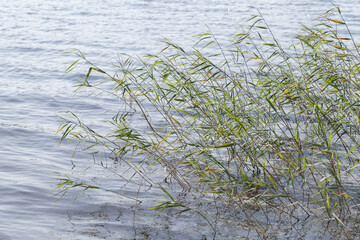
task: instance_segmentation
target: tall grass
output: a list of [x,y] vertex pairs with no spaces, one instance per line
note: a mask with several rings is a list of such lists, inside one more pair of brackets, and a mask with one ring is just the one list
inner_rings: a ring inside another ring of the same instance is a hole
[[[79,88],[90,87],[96,92],[106,92],[121,100],[126,108],[120,109],[117,115],[106,122],[110,123],[107,134],[100,134],[88,126],[73,113],[66,118],[57,131],[62,133],[62,139],[71,138],[83,143],[82,151],[93,151],[94,156],[101,151],[107,152],[115,164],[127,164],[136,175],[165,192],[169,199],[153,208],[163,210],[173,207],[196,211],[205,218],[203,213],[193,208],[194,204],[209,201],[206,196],[213,195],[242,220],[246,219],[251,230],[257,232],[259,238],[273,237],[280,230],[292,229],[289,236],[301,238],[306,235],[310,225],[316,225],[325,235],[340,238],[355,238],[359,223],[359,175],[360,107],[359,50],[342,16],[339,8],[335,7],[322,15],[313,27],[304,26],[292,45],[284,50],[259,13],[247,21],[243,31],[235,35],[229,46],[221,46],[211,32],[199,35],[197,42],[189,52],[174,43],[165,39],[165,48],[156,55],[148,55],[141,59],[120,55],[115,74],[109,74],[87,60],[82,53],[78,52],[79,59],[68,68],[70,72],[82,60],[91,66]],[[155,182],[146,167],[162,166],[167,170],[165,181],[171,179],[182,187],[191,200],[175,198],[162,182]],[[65,178],[60,181],[63,194],[74,187],[97,188]],[[90,77],[96,73],[104,77],[104,82],[94,84]],[[207,219],[214,231],[215,237],[217,230],[211,219]],[[108,87],[105,82],[111,82],[112,88]]]

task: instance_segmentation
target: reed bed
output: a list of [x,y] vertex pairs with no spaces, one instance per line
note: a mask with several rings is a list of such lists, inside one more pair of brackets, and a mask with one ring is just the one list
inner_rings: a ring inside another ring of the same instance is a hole
[[[78,51],[79,60],[75,61],[67,71],[72,71],[81,61],[91,66],[78,88],[91,88],[94,92],[111,94],[122,101],[124,107],[111,119],[107,120],[109,132],[100,134],[87,125],[73,113],[63,119],[58,131],[62,134],[62,139],[75,139],[81,143],[82,151],[90,151],[96,157],[105,151],[113,165],[122,164],[132,170],[133,174],[128,181],[135,175],[164,192],[168,199],[153,208],[161,211],[176,207],[180,211],[195,211],[206,219],[212,228],[214,239],[219,232],[213,219],[207,218],[197,205],[215,200],[231,212],[219,210],[219,214],[229,214],[248,224],[249,232],[254,232],[262,239],[278,237],[281,231],[287,238],[304,238],[313,224],[325,238],[350,239],[356,238],[359,225],[359,175],[360,107],[359,50],[339,8],[335,7],[320,16],[317,22],[311,27],[304,26],[290,47],[283,49],[261,15],[254,15],[243,24],[242,32],[236,34],[229,45],[221,46],[211,31],[197,36],[197,41],[191,50],[187,51],[169,40],[164,40],[165,47],[161,52],[140,58],[120,55],[115,74],[110,74],[88,61],[82,53]],[[66,178],[60,178],[61,195],[77,186],[86,189],[99,187]],[[168,180],[179,185],[185,194],[179,197],[166,188]],[[163,182],[156,182],[152,176],[155,172],[165,170]],[[104,81],[91,83],[93,74],[103,76]],[[99,159],[96,163],[112,170]]]

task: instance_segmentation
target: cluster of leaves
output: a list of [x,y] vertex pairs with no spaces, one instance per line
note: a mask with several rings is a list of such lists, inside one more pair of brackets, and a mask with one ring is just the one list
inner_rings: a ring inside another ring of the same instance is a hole
[[[158,164],[165,167],[169,174],[184,190],[192,193],[199,202],[204,201],[203,193],[214,194],[223,202],[246,217],[261,236],[268,237],[274,230],[274,218],[278,221],[277,227],[291,226],[301,237],[304,225],[296,223],[310,219],[318,221],[325,231],[351,238],[352,234],[347,225],[358,221],[358,209],[351,188],[358,184],[359,167],[360,111],[359,51],[338,7],[321,15],[318,23],[311,28],[304,26],[293,45],[286,49],[282,48],[260,14],[253,17],[247,21],[248,26],[224,50],[211,32],[197,36],[199,40],[189,52],[165,39],[166,46],[158,55],[149,55],[141,60],[122,55],[116,66],[117,72],[112,76],[87,60],[82,53],[77,52],[81,59],[91,65],[88,73],[79,87],[91,87],[95,91],[108,92],[122,100],[129,110],[122,110],[109,122],[112,126],[108,135],[100,135],[86,125],[72,113],[73,118],[65,119],[59,130],[64,136],[94,143],[83,148],[85,151],[101,145],[115,160],[124,162],[145,180],[151,182],[151,177],[139,168],[139,164]],[[170,200],[154,208],[181,207],[190,210],[186,204],[178,202],[159,184]],[[91,75],[94,71],[104,76],[105,82],[112,82],[112,88],[91,84]],[[263,213],[260,218],[248,212],[257,210]],[[336,228],[332,229],[325,223],[336,222]],[[136,126],[131,121],[135,115],[138,120]],[[208,49],[216,54],[203,54]],[[77,61],[67,69],[72,70]],[[73,183],[67,179],[65,183]]]

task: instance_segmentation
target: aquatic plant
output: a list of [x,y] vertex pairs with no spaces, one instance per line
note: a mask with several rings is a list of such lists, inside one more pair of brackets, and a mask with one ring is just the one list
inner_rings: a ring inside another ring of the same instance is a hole
[[[115,74],[107,73],[89,61],[81,52],[77,51],[79,58],[66,71],[70,72],[82,61],[90,65],[88,72],[78,87],[93,89],[95,93],[110,94],[122,101],[122,107],[114,117],[107,121],[109,132],[99,133],[70,112],[58,129],[62,134],[62,139],[75,139],[80,142],[82,151],[91,151],[96,163],[111,171],[116,172],[111,166],[119,164],[132,170],[126,181],[130,181],[136,176],[148,184],[162,190],[169,199],[152,209],[181,208],[180,212],[190,210],[195,211],[205,218],[213,229],[215,238],[217,230],[214,222],[196,207],[198,203],[213,202],[211,196],[228,208],[240,219],[248,221],[249,231],[255,231],[261,239],[276,236],[278,230],[292,229],[287,237],[304,237],[311,225],[316,225],[325,235],[351,239],[355,237],[359,224],[358,192],[359,176],[360,107],[359,50],[338,7],[321,15],[315,26],[303,28],[290,47],[282,48],[260,13],[246,21],[246,27],[236,35],[229,46],[221,46],[211,31],[197,36],[198,40],[192,49],[188,51],[168,40],[164,40],[165,48],[157,54],[151,54],[139,59],[120,54]],[[60,179],[59,186],[64,194],[73,187],[93,188],[104,188],[72,180],[67,177]],[[180,198],[173,196],[165,183],[171,181],[181,187],[187,195]],[[165,169],[163,182],[156,181],[152,174]],[[100,156],[104,151],[112,162],[109,167]],[[104,77],[102,81],[92,80],[93,73]]]

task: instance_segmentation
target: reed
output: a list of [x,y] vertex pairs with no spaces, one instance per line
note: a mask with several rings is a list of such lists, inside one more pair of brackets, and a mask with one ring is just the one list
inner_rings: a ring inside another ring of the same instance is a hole
[[[305,236],[310,225],[314,224],[327,236],[350,239],[356,238],[360,220],[358,204],[359,169],[360,113],[359,45],[356,45],[339,8],[335,7],[322,15],[312,27],[304,26],[292,45],[284,50],[272,33],[260,13],[247,20],[242,31],[235,35],[229,46],[221,46],[211,31],[197,36],[198,40],[191,50],[187,51],[169,40],[164,40],[165,48],[156,55],[148,55],[141,59],[120,54],[115,74],[110,74],[88,61],[81,51],[76,52],[80,58],[67,69],[68,73],[81,61],[90,65],[87,74],[78,87],[88,87],[99,93],[108,93],[121,100],[124,107],[110,120],[107,133],[100,133],[88,126],[73,113],[64,119],[58,130],[62,135],[62,139],[75,139],[82,143],[82,151],[92,151],[94,157],[105,151],[114,164],[122,164],[132,170],[134,175],[163,191],[168,199],[153,208],[163,210],[173,207],[195,211],[205,218],[207,214],[195,208],[196,204],[213,201],[210,196],[232,209],[231,213],[248,222],[248,226],[263,239],[274,237],[280,231],[291,230],[287,237],[301,238]],[[66,177],[60,180],[59,186],[64,194],[73,187],[98,188]],[[165,183],[171,180],[187,193],[188,198],[173,196]],[[163,182],[155,182],[152,173],[167,170]],[[92,74],[102,75],[104,82],[91,83]],[[207,219],[216,237],[217,230],[213,219]],[[98,164],[115,171],[98,160]],[[133,124],[134,115],[139,120]]]

